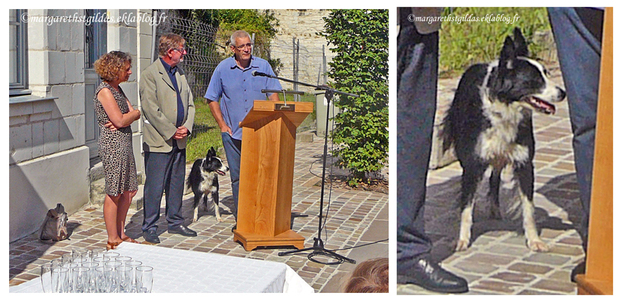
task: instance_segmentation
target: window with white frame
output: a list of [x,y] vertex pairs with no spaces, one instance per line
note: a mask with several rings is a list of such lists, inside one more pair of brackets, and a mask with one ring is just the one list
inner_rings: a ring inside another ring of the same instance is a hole
[[9,12],[9,96],[15,96],[29,94],[27,76],[27,24],[22,20],[25,20],[27,11],[18,9],[10,9]]

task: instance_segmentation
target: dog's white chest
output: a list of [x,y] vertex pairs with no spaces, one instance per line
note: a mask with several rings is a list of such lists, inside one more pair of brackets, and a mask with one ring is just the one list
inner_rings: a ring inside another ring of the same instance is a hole
[[213,186],[212,186],[214,178],[217,176],[214,172],[207,172],[201,169],[201,172],[203,180],[200,184],[199,189],[201,192],[205,193],[214,191],[217,189]]
[[502,104],[491,104],[485,107],[485,115],[490,121],[492,126],[481,133],[478,139],[477,148],[477,154],[486,161],[501,165],[511,162],[522,163],[529,160],[529,152],[528,147],[516,143],[519,124],[525,117],[518,108],[513,107]]

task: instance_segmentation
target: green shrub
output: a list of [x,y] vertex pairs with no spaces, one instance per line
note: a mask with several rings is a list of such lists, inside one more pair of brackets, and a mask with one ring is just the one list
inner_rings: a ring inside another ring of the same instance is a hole
[[550,26],[545,8],[519,8],[503,7],[499,8],[485,7],[459,7],[457,8],[446,8],[442,14],[443,18],[454,17],[466,18],[468,17],[482,19],[482,18],[503,16],[505,21],[497,21],[469,22],[464,21],[460,22],[442,22],[442,28],[440,32],[440,76],[445,77],[461,74],[468,67],[476,63],[487,62],[497,59],[506,36],[511,35],[514,27],[519,27],[528,42],[532,58],[537,56],[545,47],[544,45],[533,43],[534,33],[549,30]]
[[388,10],[374,10],[357,9],[353,10],[334,10],[324,19],[326,23],[323,33],[336,55],[330,64],[329,76],[333,81],[332,87],[341,91],[360,95],[360,97],[349,97],[341,94],[336,105],[342,109],[335,119],[337,125],[333,133],[333,141],[337,149],[332,152],[340,160],[336,163],[352,172],[350,183],[367,180],[368,172],[380,171],[386,163],[388,151],[388,38]]

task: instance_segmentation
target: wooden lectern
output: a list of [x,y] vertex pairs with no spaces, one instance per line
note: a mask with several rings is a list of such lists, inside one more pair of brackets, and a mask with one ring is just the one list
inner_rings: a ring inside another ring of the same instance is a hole
[[304,237],[291,230],[291,214],[292,192],[295,153],[296,129],[301,123],[313,110],[313,103],[307,102],[296,102],[254,101],[254,107],[240,124],[243,132],[240,171],[237,226],[234,235],[234,241],[240,242],[247,252],[261,246],[293,246],[299,249],[304,247]]

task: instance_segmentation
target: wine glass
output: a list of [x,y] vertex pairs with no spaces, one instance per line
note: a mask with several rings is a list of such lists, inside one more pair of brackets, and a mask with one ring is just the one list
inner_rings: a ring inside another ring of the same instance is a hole
[[86,287],[87,292],[96,292],[96,273],[95,269],[99,266],[99,263],[95,262],[83,262],[81,266],[89,268],[88,277],[88,282],[87,289]]
[[74,247],[72,250],[71,255],[73,262],[82,262],[82,260],[86,260],[84,259],[88,257],[88,251],[86,248]]
[[74,293],[87,293],[90,288],[90,268],[82,266],[77,266],[72,269],[72,288]]
[[56,267],[51,271],[51,275],[52,293],[64,293],[69,291],[69,278],[70,274],[69,272],[69,268],[65,267]]
[[51,293],[52,291],[52,263],[47,263],[40,266],[40,274],[43,292],[46,293]]
[[70,268],[70,266],[73,262],[73,258],[71,253],[66,253],[61,256],[62,262],[62,266],[66,268]]
[[88,250],[88,253],[91,259],[91,261],[100,256],[103,256],[106,251],[105,249],[101,248],[93,248]]
[[104,254],[106,257],[119,257],[120,255],[120,253],[111,251],[105,251]]
[[119,290],[119,284],[120,278],[119,273],[119,269],[121,266],[121,262],[116,261],[116,257],[111,259],[107,259],[104,263],[104,267],[108,267],[112,269],[110,272],[110,278],[108,279],[110,283],[109,285],[110,287],[110,292],[118,292]]
[[133,259],[131,257],[127,256],[119,256],[115,258],[116,261],[121,263],[121,266],[126,266],[128,262],[129,262]]
[[137,267],[142,266],[142,261],[132,260],[130,261],[125,263],[126,266],[132,267],[131,283],[130,288],[131,286],[131,292],[137,292],[138,287],[137,284]]
[[113,269],[112,267],[98,266],[95,269],[95,276],[96,292],[101,293],[107,293],[111,292],[111,286],[112,282],[111,281]]
[[122,293],[127,293],[131,292],[131,288],[132,282],[131,278],[133,274],[133,272],[132,274],[133,268],[130,266],[120,266],[117,268],[118,284],[118,291]]
[[153,267],[145,266],[140,266],[136,268],[137,272],[137,292],[142,293],[150,293],[152,289],[153,283]]

